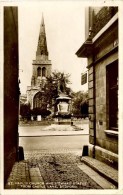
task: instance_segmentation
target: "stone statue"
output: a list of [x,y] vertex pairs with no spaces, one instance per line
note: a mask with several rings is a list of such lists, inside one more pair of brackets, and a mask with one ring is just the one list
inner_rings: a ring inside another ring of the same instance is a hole
[[62,72],[61,77],[61,78],[59,82],[58,83],[58,93],[65,93],[65,87],[66,89],[65,84],[65,80]]

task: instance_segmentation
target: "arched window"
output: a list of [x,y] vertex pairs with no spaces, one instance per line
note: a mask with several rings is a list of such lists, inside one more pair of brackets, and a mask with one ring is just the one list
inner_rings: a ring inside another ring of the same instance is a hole
[[42,69],[42,77],[46,77],[46,68],[44,66]]
[[39,66],[37,69],[37,76],[41,76],[41,68]]
[[34,96],[33,103],[33,108],[37,108],[41,107],[42,103],[42,94],[43,93],[39,92]]

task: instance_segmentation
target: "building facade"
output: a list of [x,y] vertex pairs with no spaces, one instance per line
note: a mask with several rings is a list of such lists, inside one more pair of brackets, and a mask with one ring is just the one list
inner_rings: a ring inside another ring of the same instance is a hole
[[35,108],[39,108],[46,109],[46,106],[48,105],[44,105],[43,98],[43,89],[46,81],[46,77],[50,76],[51,72],[51,66],[52,68],[51,62],[48,58],[48,54],[47,43],[45,29],[44,19],[42,15],[42,21],[41,23],[39,36],[37,48],[36,55],[36,59],[34,60],[33,61],[32,65],[33,69],[32,71],[31,86],[28,86],[27,89],[27,101],[30,105],[31,109]]
[[14,164],[18,159],[18,127],[19,97],[19,82],[18,84],[19,77],[18,72],[19,68],[18,63],[19,59],[18,56],[18,9],[16,6],[12,7],[5,6],[4,9],[4,17],[3,15],[4,21],[4,184],[5,184]]
[[88,73],[89,111],[89,155],[97,159],[106,163],[115,168],[118,168],[118,7],[90,7],[86,9],[86,37],[85,41],[76,53],[78,57],[87,58],[88,62]]
[[21,94],[20,97],[20,104],[26,104],[27,102],[27,94]]

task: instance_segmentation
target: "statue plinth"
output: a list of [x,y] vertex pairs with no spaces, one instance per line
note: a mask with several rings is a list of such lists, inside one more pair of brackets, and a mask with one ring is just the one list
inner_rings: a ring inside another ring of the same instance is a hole
[[71,124],[71,98],[69,96],[62,94],[61,93],[57,99],[56,97],[56,107],[55,118],[59,119],[57,121],[58,124]]

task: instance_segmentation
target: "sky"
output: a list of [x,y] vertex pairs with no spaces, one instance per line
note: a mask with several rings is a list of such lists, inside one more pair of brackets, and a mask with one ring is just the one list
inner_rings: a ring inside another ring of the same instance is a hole
[[73,91],[77,91],[82,90],[87,91],[87,84],[81,86],[81,73],[87,71],[86,66],[87,64],[86,59],[78,58],[75,54],[80,47],[85,41],[85,10],[82,4],[82,1],[42,1],[39,3],[31,3],[27,5],[23,4],[19,5],[19,77],[21,82],[20,85],[21,94],[26,94],[27,86],[31,86],[32,66],[32,62],[36,57],[36,51],[38,42],[38,38],[39,34],[42,15],[43,13],[46,34],[47,44],[49,55],[49,60],[51,60],[52,66],[52,71],[56,70],[71,74],[70,78],[71,84],[70,86]]

